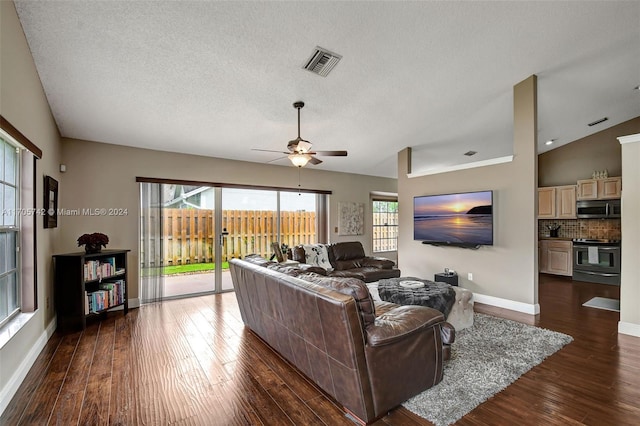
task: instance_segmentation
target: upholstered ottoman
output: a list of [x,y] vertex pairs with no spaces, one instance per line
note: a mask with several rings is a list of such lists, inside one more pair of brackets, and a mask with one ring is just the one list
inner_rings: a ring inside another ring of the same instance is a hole
[[473,294],[470,290],[455,286],[453,286],[456,295],[454,304],[449,315],[446,319],[458,331],[472,326],[474,319],[474,303]]
[[[370,291],[376,289],[381,300],[402,305],[419,305],[431,307],[440,311],[444,314],[446,320],[458,331],[473,325],[473,293],[466,289],[454,286],[441,282],[435,282],[413,277],[401,277],[379,280],[375,286],[370,286]],[[424,283],[423,287],[412,288],[412,284]]]

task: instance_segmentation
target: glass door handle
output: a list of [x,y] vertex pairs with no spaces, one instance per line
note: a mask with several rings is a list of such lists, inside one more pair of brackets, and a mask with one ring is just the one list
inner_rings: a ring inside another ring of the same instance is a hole
[[224,238],[226,238],[227,237],[229,233],[227,230],[227,228],[223,228],[223,230],[220,235],[219,240],[219,244],[221,247],[224,243]]

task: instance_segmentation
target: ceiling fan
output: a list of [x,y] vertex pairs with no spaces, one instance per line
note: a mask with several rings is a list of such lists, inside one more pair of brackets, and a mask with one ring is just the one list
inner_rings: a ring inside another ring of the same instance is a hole
[[[297,109],[298,117],[298,135],[296,139],[290,141],[287,145],[288,152],[286,151],[278,151],[259,149],[253,149],[254,151],[275,152],[286,154],[290,161],[297,167],[303,167],[308,163],[315,165],[322,163],[323,161],[313,156],[315,155],[324,156],[347,156],[347,151],[343,150],[335,151],[312,151],[312,143],[301,138],[300,133],[300,111],[304,106],[304,102],[298,101],[292,105]],[[271,161],[276,161],[281,158],[276,159]]]

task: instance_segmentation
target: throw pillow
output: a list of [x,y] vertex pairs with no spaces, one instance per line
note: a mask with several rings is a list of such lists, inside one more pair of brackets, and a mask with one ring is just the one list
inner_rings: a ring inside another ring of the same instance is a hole
[[310,245],[303,245],[305,253],[305,263],[310,265],[319,266],[329,271],[333,270],[333,267],[330,262],[326,245],[322,244],[314,244]]

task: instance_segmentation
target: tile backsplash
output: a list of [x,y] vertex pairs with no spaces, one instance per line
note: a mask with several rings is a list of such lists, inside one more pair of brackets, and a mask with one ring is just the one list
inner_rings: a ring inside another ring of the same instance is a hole
[[546,225],[560,225],[558,232],[558,237],[563,238],[588,238],[611,239],[621,239],[621,223],[620,219],[579,219],[575,220],[569,219],[560,219],[556,220],[550,219],[538,220],[538,237],[549,237],[549,231]]

